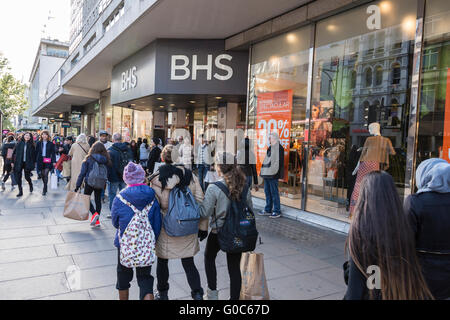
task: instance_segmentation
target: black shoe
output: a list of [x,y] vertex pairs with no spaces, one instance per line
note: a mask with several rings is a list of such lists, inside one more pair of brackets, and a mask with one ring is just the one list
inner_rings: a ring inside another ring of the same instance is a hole
[[194,301],[195,300],[203,300],[203,297],[204,293],[203,289],[199,289],[201,290],[193,291],[191,294],[191,295]]
[[34,193],[33,192],[34,189],[32,184],[29,185],[30,189],[30,193]]
[[47,192],[45,191],[43,191],[42,195],[45,196],[46,196]]
[[16,196],[18,197],[22,197],[23,195],[23,194],[22,190],[20,190],[18,195]]
[[168,295],[168,290],[164,290],[166,291],[158,291],[155,297],[155,300],[169,300]]

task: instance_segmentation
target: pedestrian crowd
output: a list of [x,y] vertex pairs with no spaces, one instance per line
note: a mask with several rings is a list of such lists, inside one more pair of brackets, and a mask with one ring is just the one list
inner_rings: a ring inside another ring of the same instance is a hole
[[[6,192],[5,183],[11,178],[12,189],[18,188],[17,197],[23,197],[22,174],[28,183],[30,194],[34,191],[32,178],[34,170],[43,183],[42,195],[46,197],[50,185],[66,180],[66,190],[94,197],[94,202],[89,201],[90,225],[99,229],[101,210],[107,196],[111,222],[117,230],[114,244],[118,251],[117,276],[117,288],[120,300],[128,300],[131,280],[135,269],[141,300],[169,300],[169,260],[180,259],[194,300],[218,300],[216,258],[219,251],[225,251],[230,281],[230,300],[240,300],[242,285],[241,257],[243,253],[254,251],[257,237],[251,191],[260,187],[250,139],[244,139],[236,155],[224,152],[216,152],[214,138],[209,141],[203,135],[197,150],[192,149],[190,138],[183,137],[163,143],[159,138],[140,138],[136,141],[125,141],[120,133],[99,132],[99,139],[82,134],[75,138],[56,135],[52,137],[48,131],[42,131],[39,136],[31,133],[9,134],[2,140],[3,171],[1,189]],[[364,178],[351,223],[345,250],[349,258],[343,268],[347,290],[344,300],[380,299],[387,300],[450,299],[450,171],[450,164],[443,159],[430,159],[421,163],[416,170],[417,192],[409,196],[402,202],[392,177],[384,171],[373,171]],[[282,217],[278,181],[284,179],[284,150],[276,133],[269,136],[269,146],[260,172],[266,198],[266,207],[256,214],[273,218]],[[200,252],[200,242],[205,241],[204,261],[208,289],[203,290],[194,257]],[[154,279],[151,273],[152,265],[156,265],[157,294],[154,294]]]

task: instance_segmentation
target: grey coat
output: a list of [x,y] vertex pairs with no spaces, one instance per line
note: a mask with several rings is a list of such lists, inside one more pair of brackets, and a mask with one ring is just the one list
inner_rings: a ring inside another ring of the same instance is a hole
[[[200,214],[202,218],[206,218],[211,217],[210,222],[211,227],[213,233],[217,233],[217,229],[221,228],[224,223],[230,201],[220,188],[213,184],[210,184],[205,194],[204,199],[202,203],[199,207]],[[247,203],[249,208],[253,211],[252,196],[250,190],[247,195]],[[226,185],[226,182],[222,179],[218,180]]]

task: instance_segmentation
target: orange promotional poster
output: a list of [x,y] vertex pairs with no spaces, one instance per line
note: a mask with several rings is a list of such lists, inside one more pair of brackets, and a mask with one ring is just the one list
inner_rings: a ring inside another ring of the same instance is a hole
[[443,153],[442,158],[449,162],[450,164],[450,68],[448,68],[447,71],[447,84],[446,93],[445,114],[444,126],[443,147]]
[[280,142],[285,151],[284,164],[284,168],[285,172],[283,181],[288,182],[289,153],[290,147],[290,139],[292,116],[293,92],[292,90],[286,90],[277,92],[263,93],[257,96],[257,114],[256,133],[257,143],[255,144],[256,164],[258,174],[260,174],[261,168],[265,158],[268,147],[268,135],[272,132],[277,132],[280,138]]

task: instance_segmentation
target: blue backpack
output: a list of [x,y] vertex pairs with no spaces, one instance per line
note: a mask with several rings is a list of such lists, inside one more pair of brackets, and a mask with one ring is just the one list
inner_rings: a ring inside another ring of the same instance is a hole
[[168,211],[164,218],[163,223],[164,228],[167,234],[172,237],[182,237],[198,233],[199,227],[200,216],[197,203],[188,187],[176,187],[171,190],[169,197],[169,204]]

